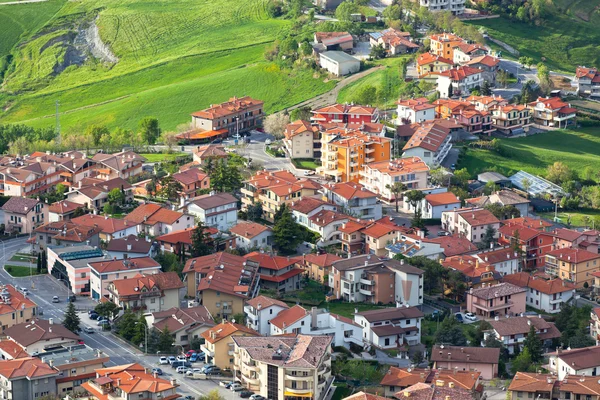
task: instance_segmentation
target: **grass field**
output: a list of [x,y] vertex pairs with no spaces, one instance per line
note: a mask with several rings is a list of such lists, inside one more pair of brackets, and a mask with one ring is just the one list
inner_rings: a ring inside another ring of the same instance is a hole
[[177,157],[186,156],[189,154],[187,153],[140,153],[140,155],[147,159],[148,162],[154,163],[156,162],[171,161],[175,160]]
[[[600,228],[599,220],[600,222],[600,210],[590,209],[583,209],[581,210],[560,212],[556,215],[561,219],[562,224],[578,227],[589,227],[594,226],[594,228]],[[548,213],[540,213],[541,217],[546,219],[553,220],[554,216],[553,212]]]
[[524,138],[510,139],[500,139],[505,152],[504,156],[492,151],[475,149],[468,149],[467,154],[459,163],[458,168],[466,168],[474,176],[479,173],[488,170],[493,169],[508,176],[520,170],[524,170],[533,174],[545,175],[547,166],[552,164],[556,161],[561,161],[576,171],[581,171],[587,166],[598,167],[598,159],[600,152],[600,131],[596,128],[584,128],[576,130],[561,130],[542,133]]
[[320,166],[320,163],[315,162],[315,160],[307,159],[295,159],[293,162],[296,167],[301,169],[314,170]]
[[9,265],[5,265],[5,270],[13,277],[26,277],[32,275],[38,275],[37,270],[34,265],[34,268],[32,268],[21,266]]
[[15,255],[11,257],[9,261],[29,262],[31,262],[35,264],[37,263],[37,259],[28,255],[24,255],[16,254]]
[[[505,42],[514,47],[523,55],[532,57],[538,62],[545,58],[548,65],[553,69],[574,72],[577,65],[600,65],[600,32],[598,25],[600,18],[597,12],[592,14],[594,7],[600,5],[600,0],[583,0],[581,1],[569,1],[570,8],[566,14],[560,13],[539,26],[514,21],[502,18],[474,21],[468,22],[486,28],[490,36]],[[584,21],[573,14],[582,15],[586,10],[591,22]],[[566,4],[566,0],[561,1]]]

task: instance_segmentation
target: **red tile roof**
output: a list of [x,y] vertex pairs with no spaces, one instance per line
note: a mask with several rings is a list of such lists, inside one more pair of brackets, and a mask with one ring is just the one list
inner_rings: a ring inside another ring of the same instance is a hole
[[[32,380],[38,379],[44,377],[57,376],[59,371],[49,366],[40,359],[36,357],[28,357],[12,360],[4,360],[0,361],[0,375],[6,379],[10,380],[14,380],[27,377],[25,378]],[[14,394],[12,395],[15,396],[20,397],[18,395]]]
[[271,231],[271,228],[251,221],[240,221],[238,224],[230,228],[230,232],[238,236],[241,236],[249,239],[253,238],[262,233],[267,231]]
[[259,263],[261,268],[264,268],[277,271],[285,268],[294,264],[296,262],[289,257],[275,256],[265,253],[255,252],[251,252],[244,257]]
[[308,311],[304,308],[298,305],[296,305],[288,309],[280,311],[277,316],[270,321],[271,325],[273,325],[281,329],[284,329],[289,326],[308,315]]
[[84,205],[70,201],[66,200],[63,200],[53,203],[49,206],[49,212],[58,214],[63,215],[74,211],[78,208],[82,207],[83,209]]
[[523,272],[511,274],[503,276],[503,281],[508,282],[521,287],[528,287],[537,290],[542,293],[550,295],[575,290],[576,287],[573,283],[564,281],[558,278],[549,280],[535,277]]
[[440,244],[445,256],[449,257],[469,253],[477,250],[477,246],[472,243],[466,238],[454,235],[456,236],[445,236],[429,239],[423,239],[427,242]]
[[308,254],[302,257],[300,257],[301,261],[303,257],[305,262],[314,264],[322,267],[326,267],[331,266],[333,262],[343,259],[335,254],[326,253],[324,254]]
[[454,193],[450,192],[443,192],[445,193],[429,194],[424,197],[426,201],[433,206],[447,205],[458,204],[460,205],[460,200]]
[[154,225],[160,222],[162,223],[171,224],[175,223],[178,219],[182,217],[184,214],[164,208],[157,204],[142,204],[135,209],[130,213],[124,217],[124,220],[132,222],[136,224]]
[[564,248],[550,251],[545,255],[554,257],[557,259],[562,261],[576,263],[576,264],[592,260],[600,259],[600,254],[594,253],[582,249]]
[[146,275],[142,274],[137,274],[134,278],[119,279],[112,282],[119,296],[135,296],[140,294],[144,289],[148,291],[156,290],[161,291],[183,288],[185,286],[175,271]]
[[4,302],[0,302],[0,315],[9,314],[26,309],[37,307],[37,304],[27,297],[20,292],[16,290],[14,286],[6,284],[3,289],[7,291],[10,296],[10,305]]
[[498,223],[500,222],[489,210],[483,209],[481,210],[472,210],[463,211],[458,213],[462,219],[471,226],[476,226],[492,224]]
[[317,213],[309,217],[309,219],[315,226],[323,227],[333,223],[342,221],[347,222],[350,218],[348,215],[329,210],[322,210]]
[[419,126],[403,148],[404,151],[408,150],[412,148],[420,147],[430,151],[436,152],[445,141],[449,134],[449,130],[441,125],[434,122],[426,122]]
[[0,343],[0,351],[6,354],[7,359],[16,359],[28,357],[29,355],[22,346],[15,342],[11,340],[2,340]]
[[318,128],[316,126],[312,126],[310,122],[301,120],[297,120],[287,125],[284,133],[286,138],[288,140],[298,135],[306,132],[310,132],[312,134],[318,132]]
[[480,277],[483,273],[495,272],[495,267],[480,261],[475,257],[468,255],[463,255],[459,256],[447,257],[445,260],[441,261],[441,265],[446,268],[451,268],[458,271],[471,278]]
[[285,309],[288,309],[289,307],[285,302],[268,297],[263,295],[260,295],[256,297],[247,301],[245,303],[256,309],[265,309],[270,307],[276,305]]
[[214,105],[206,109],[192,113],[191,116],[207,119],[215,119],[242,112],[247,109],[261,106],[265,103],[262,101],[253,99],[248,96],[239,98],[235,97],[229,99],[229,101],[220,104]]
[[296,211],[303,214],[307,214],[314,210],[318,208],[326,205],[331,207],[336,208],[335,205],[314,197],[306,197],[306,196],[297,201],[293,201],[290,205],[291,210]]
[[475,68],[466,66],[462,66],[457,68],[453,68],[445,71],[439,72],[439,75],[447,77],[454,81],[460,81],[465,79],[469,76],[475,75],[477,74],[481,74],[482,70]]
[[444,63],[450,65],[450,66],[454,64],[452,60],[439,56],[435,55],[431,53],[422,53],[417,59],[417,64],[423,66],[421,65],[426,65],[437,61],[438,62]]
[[261,274],[260,279],[266,281],[279,283],[298,275],[304,273],[304,270],[298,268],[294,268],[280,275],[271,275]]
[[175,231],[157,237],[156,240],[159,242],[163,242],[172,244],[176,244],[181,243],[191,245],[192,243],[192,235],[196,227],[190,227],[192,228],[187,228],[183,230]]
[[[117,387],[124,392],[130,397],[137,393],[141,395],[146,392],[155,393],[161,393],[175,389],[176,387],[168,381],[164,379],[156,377],[146,372],[146,368],[136,363],[96,369],[96,378],[92,380],[98,385],[110,383],[113,387]],[[109,398],[98,390],[96,385],[91,385],[89,381],[81,385],[96,398],[103,400]],[[164,394],[161,399],[170,400],[180,398],[180,394],[170,395]]]
[[136,257],[138,258],[101,261],[87,264],[93,269],[99,273],[109,273],[123,271],[142,269],[160,269],[161,265],[150,257]]
[[335,193],[343,198],[347,200],[351,200],[357,198],[370,198],[378,196],[373,192],[367,189],[362,185],[358,183],[346,182],[341,182],[343,183],[338,183],[326,185],[325,189],[329,190]]
[[73,223],[85,226],[94,227],[96,226],[100,228],[101,232],[107,234],[113,234],[127,229],[136,226],[137,224],[126,220],[113,218],[107,216],[103,216],[91,214],[86,214],[79,217],[73,218],[71,220]]
[[261,335],[256,331],[243,325],[227,321],[224,321],[219,324],[206,331],[204,331],[201,335],[204,339],[210,343],[215,343],[230,336],[231,335],[238,332],[245,336],[248,335],[257,336]]
[[492,57],[488,55],[481,55],[483,56],[476,57],[471,60],[471,61],[467,62],[467,65],[472,65],[481,64],[486,66],[491,67],[497,66],[500,62],[498,58]]

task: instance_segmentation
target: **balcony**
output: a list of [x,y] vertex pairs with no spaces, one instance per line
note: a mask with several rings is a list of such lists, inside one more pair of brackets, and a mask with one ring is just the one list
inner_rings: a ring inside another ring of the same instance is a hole
[[372,286],[370,285],[375,285],[375,281],[374,280],[370,280],[362,278],[360,279],[360,283],[363,283],[361,284]]
[[496,310],[497,310],[510,307],[515,304],[512,302],[508,302],[504,303],[499,303],[495,305],[491,306],[486,305],[488,304],[483,304],[473,303],[473,306],[479,309],[489,312]]
[[215,353],[204,346],[201,346],[201,348],[202,352],[203,352],[210,357],[214,357],[214,355]]
[[249,370],[250,371],[255,372],[259,372],[259,368],[254,361],[250,361],[252,362],[248,364],[245,364],[245,368]]
[[243,382],[245,382],[251,385],[259,385],[260,383],[260,381],[258,377],[254,378],[248,377],[246,375],[242,374],[241,377]]
[[353,161],[351,161],[350,164],[351,167],[358,167],[359,164],[357,162]]
[[375,152],[375,149],[371,148],[372,147],[368,147],[365,149],[365,153],[368,154]]
[[359,293],[364,294],[362,295],[373,296],[373,294],[374,294],[372,290],[364,289],[363,288],[359,288]]
[[305,395],[310,395],[308,396],[301,396],[303,397],[307,397],[312,396],[312,389],[307,387],[308,388],[293,388],[286,386],[285,387],[285,394],[286,396]]
[[285,378],[286,379],[293,381],[310,381],[314,378],[313,377],[312,375],[305,375],[307,376],[301,375],[290,375],[286,373]]
[[368,163],[374,162],[376,160],[372,157],[366,157],[365,160]]
[[564,302],[563,298],[559,297],[560,298],[550,300],[549,303],[552,304],[558,304]]

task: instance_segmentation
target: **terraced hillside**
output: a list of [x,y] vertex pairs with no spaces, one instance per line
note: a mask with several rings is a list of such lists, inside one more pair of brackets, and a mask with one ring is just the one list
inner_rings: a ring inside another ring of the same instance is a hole
[[83,126],[93,123],[132,128],[142,116],[151,115],[158,117],[162,127],[169,130],[186,121],[190,112],[224,100],[234,95],[251,95],[265,100],[267,111],[277,110],[327,90],[334,85],[313,78],[305,72],[280,71],[277,66],[263,60],[264,46],[273,41],[280,29],[287,29],[289,21],[270,18],[266,11],[267,0],[87,0],[66,2],[54,17],[33,36],[20,42],[13,50],[13,63],[6,75],[0,97],[5,112],[0,117],[0,122],[24,122],[36,126],[53,126],[54,102],[60,100],[62,114],[61,126]]

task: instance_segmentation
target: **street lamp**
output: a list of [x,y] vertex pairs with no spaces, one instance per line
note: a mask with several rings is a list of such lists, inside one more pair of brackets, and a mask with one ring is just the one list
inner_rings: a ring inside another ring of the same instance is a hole
[[[147,356],[148,350],[148,327],[146,324],[142,324],[144,327],[145,346],[145,353]],[[140,324],[139,320],[138,322],[135,322],[135,325]]]

